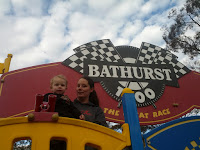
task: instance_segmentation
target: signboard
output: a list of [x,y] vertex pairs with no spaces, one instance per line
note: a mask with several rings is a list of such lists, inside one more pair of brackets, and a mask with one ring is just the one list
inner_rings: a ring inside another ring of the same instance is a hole
[[35,94],[44,94],[50,92],[49,85],[50,80],[54,75],[62,74],[66,76],[68,80],[68,89],[66,93],[73,101],[76,97],[76,87],[78,79],[83,75],[86,75],[92,78],[95,82],[95,88],[100,100],[100,105],[104,112],[107,120],[115,122],[124,123],[123,110],[121,106],[121,99],[120,94],[124,88],[129,88],[135,91],[135,97],[138,110],[139,119],[141,125],[163,123],[178,118],[195,108],[200,108],[200,104],[198,98],[198,88],[200,84],[200,74],[190,70],[177,60],[176,56],[169,52],[157,46],[147,43],[142,43],[141,47],[137,48],[132,46],[114,46],[110,40],[106,39],[84,44],[74,49],[75,54],[71,56],[62,62],[31,67],[6,73],[1,77],[2,81],[0,87],[0,117],[4,117],[25,115],[34,109]]
[[200,116],[197,116],[193,117],[189,117],[175,120],[167,123],[155,129],[144,135],[143,136],[145,141],[146,147],[145,145],[145,150],[153,150],[157,149],[158,150],[163,149],[161,150],[178,149],[186,150],[199,149],[200,147],[200,138],[199,140],[200,132],[199,128],[200,124]]

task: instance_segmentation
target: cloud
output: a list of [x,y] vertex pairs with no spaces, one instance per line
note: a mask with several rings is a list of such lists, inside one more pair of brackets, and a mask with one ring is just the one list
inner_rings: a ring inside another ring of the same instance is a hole
[[92,16],[87,16],[89,15],[85,14],[79,12],[75,12],[70,16],[69,21],[68,27],[69,29],[69,33],[73,40],[83,44],[89,40],[88,43],[91,40],[96,38],[97,37],[102,35],[103,34],[104,22],[100,19],[96,18]]
[[21,68],[33,66],[43,64],[47,63],[46,62],[49,58],[45,53],[40,51],[36,48],[29,48],[31,49],[27,49],[24,53],[19,53],[14,55],[11,61],[10,70],[15,70],[17,68]]
[[12,9],[12,13],[13,11],[14,15],[19,16],[37,16],[42,15],[43,11],[42,9],[43,1],[39,0],[30,1],[24,0],[11,0],[12,6],[11,4]]
[[97,11],[105,12],[103,13],[99,13],[99,15],[106,14],[104,13],[110,11],[113,7],[114,6],[119,2],[115,0],[108,0],[110,1],[106,0],[96,1],[92,0],[88,0],[88,8],[92,11],[99,12]]
[[36,18],[30,17],[26,18],[22,17],[18,18],[17,19],[11,16],[9,17],[1,18],[2,23],[0,25],[0,34],[1,32],[0,41],[0,48],[3,53],[4,54],[9,52],[16,53],[20,53],[33,46],[38,43],[38,35],[39,35],[43,25],[43,20],[40,18]]
[[5,15],[6,14],[10,12],[10,0],[1,0],[0,3],[0,17]]
[[89,1],[81,0],[66,1],[58,0],[0,0],[0,62],[3,62],[8,53],[12,53],[13,57],[11,65],[11,70],[18,69],[35,65],[54,62],[61,62],[73,54],[74,54],[73,49],[76,47],[91,41],[102,39],[110,39],[114,45],[129,45],[139,47],[143,41],[151,43],[160,46],[166,45],[162,39],[162,31],[160,29],[162,25],[168,23],[167,14],[171,7],[181,6],[182,2],[181,0],[168,2],[167,0],[162,1],[154,0],[150,1],[138,0],[125,0],[127,1],[105,0],[98,1],[88,0]]
[[161,9],[162,11],[164,10],[168,7],[169,3],[169,1],[167,0],[161,0],[163,1],[157,0],[150,0],[152,1],[147,1],[147,2],[143,4],[140,10],[140,13],[138,15],[142,18],[146,18],[152,15],[153,14],[158,13]]
[[146,26],[143,30],[142,32],[137,35],[136,36],[131,42],[131,46],[132,45],[139,48],[142,42],[146,42],[151,43],[155,45],[160,46],[163,42],[162,36],[163,32],[160,30],[160,26],[152,25],[154,26]]
[[128,0],[126,1],[120,1],[110,9],[109,13],[106,15],[106,19],[107,18],[114,21],[126,21],[132,17],[134,14],[134,17],[137,17],[138,13],[143,2],[143,0],[137,0],[131,1],[133,0]]

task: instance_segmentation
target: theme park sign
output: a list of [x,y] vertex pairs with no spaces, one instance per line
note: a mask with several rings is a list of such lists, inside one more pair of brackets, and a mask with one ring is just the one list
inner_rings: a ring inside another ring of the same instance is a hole
[[[75,91],[78,79],[83,75],[91,77],[95,82],[95,89],[100,100],[100,105],[104,112],[107,120],[115,122],[124,123],[123,109],[121,106],[121,93],[124,88],[129,88],[135,92],[135,98],[138,109],[139,120],[141,125],[152,124],[156,124],[170,121],[180,117],[189,112],[194,108],[200,108],[200,104],[198,101],[198,87],[200,84],[200,74],[190,70],[176,59],[178,58],[170,52],[159,47],[148,43],[143,42],[140,48],[138,48],[131,46],[114,46],[110,40],[104,39],[84,44],[74,49],[75,54],[71,56],[62,62],[31,67],[6,73],[1,77],[2,83],[1,81],[0,98],[0,117],[12,117],[24,115],[34,110],[35,94],[44,94],[49,92],[49,81],[54,75],[61,74],[65,75],[68,80],[68,89],[66,93],[72,100],[76,98],[76,91]],[[11,108],[11,104],[15,104]],[[18,104],[23,104],[23,107]]]

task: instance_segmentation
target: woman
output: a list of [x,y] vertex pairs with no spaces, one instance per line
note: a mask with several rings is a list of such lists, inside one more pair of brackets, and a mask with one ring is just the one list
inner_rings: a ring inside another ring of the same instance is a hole
[[77,90],[77,97],[74,101],[75,108],[76,107],[77,107],[85,117],[85,120],[88,121],[102,125],[107,127],[108,126],[106,122],[104,114],[102,110],[99,106],[99,101],[95,90],[94,89],[94,83],[92,79],[88,77],[81,77],[78,82],[77,85],[76,92]]

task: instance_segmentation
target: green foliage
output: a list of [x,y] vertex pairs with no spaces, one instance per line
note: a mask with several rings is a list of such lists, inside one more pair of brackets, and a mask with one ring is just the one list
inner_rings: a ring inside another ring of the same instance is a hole
[[187,54],[192,58],[197,55],[200,54],[200,1],[198,0],[187,0],[185,4],[182,8],[178,10],[176,9],[172,9],[169,14],[168,19],[175,21],[169,26],[165,26],[163,27],[164,31],[163,38],[165,40],[168,51],[169,50],[177,52],[180,50],[184,52],[183,53]]
[[13,150],[31,150],[31,145],[32,141],[30,140],[22,140],[15,142],[13,145]]

